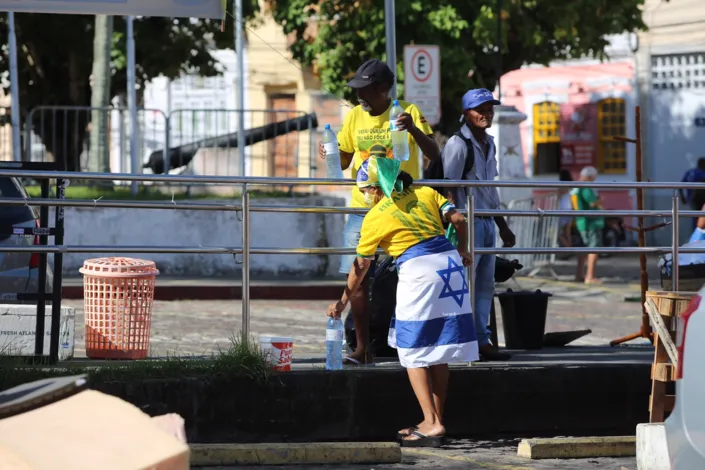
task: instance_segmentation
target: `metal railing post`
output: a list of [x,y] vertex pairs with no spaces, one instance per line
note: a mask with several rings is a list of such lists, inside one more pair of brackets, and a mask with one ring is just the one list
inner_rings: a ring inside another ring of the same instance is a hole
[[167,175],[169,174],[171,162],[170,155],[170,150],[171,114],[168,115],[164,114],[165,124],[165,131],[164,154],[164,174]]
[[675,293],[679,291],[679,264],[678,260],[679,246],[679,202],[678,191],[674,190],[672,198],[672,274],[672,289]]
[[250,197],[247,186],[245,183],[242,192],[242,322],[241,331],[243,339],[249,338],[250,330],[250,212],[249,201]]
[[469,287],[471,303],[471,308],[474,316],[475,314],[475,267],[476,263],[475,258],[475,240],[474,217],[474,197],[471,187],[466,198],[467,214],[467,229],[468,233],[467,242],[467,250],[471,257],[472,263],[468,269]]

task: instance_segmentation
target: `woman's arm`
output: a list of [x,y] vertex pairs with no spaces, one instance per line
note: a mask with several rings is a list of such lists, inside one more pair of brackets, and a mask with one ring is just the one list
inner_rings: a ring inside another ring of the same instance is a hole
[[350,271],[345,289],[340,301],[343,306],[343,310],[347,306],[350,297],[354,291],[358,289],[371,265],[371,260],[357,256]]
[[467,229],[467,220],[465,216],[454,209],[447,211],[445,216],[447,221],[453,225],[457,233],[458,249],[460,252],[467,251],[468,232]]
[[364,258],[357,256],[352,266],[348,277],[346,286],[341,299],[337,302],[330,305],[327,310],[327,316],[332,317],[336,319],[340,318],[341,314],[345,309],[353,292],[359,288],[366,274],[370,267],[371,263],[370,259]]

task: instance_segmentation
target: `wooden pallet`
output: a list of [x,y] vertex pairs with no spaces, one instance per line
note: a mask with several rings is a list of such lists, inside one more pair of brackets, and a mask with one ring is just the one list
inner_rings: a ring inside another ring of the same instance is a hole
[[[655,330],[654,335],[654,357],[651,374],[652,384],[649,407],[650,415],[650,423],[663,422],[667,413],[672,412],[675,402],[675,394],[668,393],[669,385],[674,383],[676,379],[676,371],[674,365],[670,359],[663,340]],[[677,320],[697,292],[646,291],[646,299],[653,301],[670,335],[671,340],[675,340]]]

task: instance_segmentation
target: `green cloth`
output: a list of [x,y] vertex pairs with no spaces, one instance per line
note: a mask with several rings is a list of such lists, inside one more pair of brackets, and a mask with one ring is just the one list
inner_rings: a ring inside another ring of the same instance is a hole
[[401,180],[397,179],[400,172],[401,161],[384,157],[371,157],[363,162],[358,172],[356,180],[358,188],[363,188],[371,186],[376,186],[381,188],[386,197],[391,198],[393,191],[400,193],[403,191],[403,184]]
[[448,238],[452,245],[457,248],[458,242],[457,236],[457,232],[454,225],[453,224],[449,224],[449,225],[446,232],[446,238]]
[[[574,201],[577,210],[600,210],[599,198],[596,192],[591,188],[576,188],[571,191],[571,197]],[[586,232],[604,229],[604,218],[600,216],[589,217],[580,216],[582,217],[576,217],[576,227],[579,232]]]

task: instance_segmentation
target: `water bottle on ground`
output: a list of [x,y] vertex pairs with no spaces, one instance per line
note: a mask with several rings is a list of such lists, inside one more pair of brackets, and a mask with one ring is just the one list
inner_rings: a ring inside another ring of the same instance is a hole
[[337,139],[336,134],[331,129],[330,125],[326,123],[322,139],[326,155],[325,159],[326,165],[326,170],[327,178],[334,179],[343,179],[344,177],[342,169]]
[[396,124],[397,117],[405,111],[403,109],[399,104],[398,100],[394,100],[393,105],[390,111],[390,126],[392,141],[394,158],[400,161],[404,161],[409,160],[410,154],[408,142],[408,130],[398,130]]
[[342,318],[336,319],[331,317],[328,320],[326,331],[326,370],[339,370],[343,368],[343,350],[344,328]]

